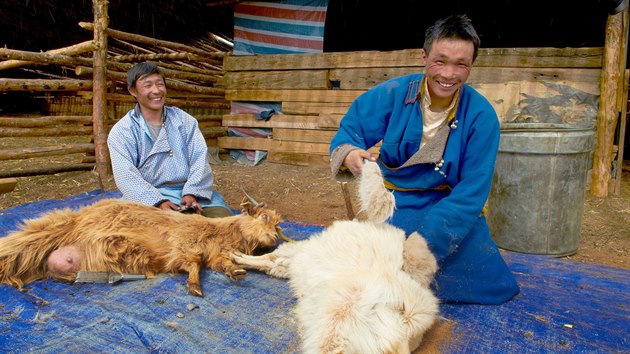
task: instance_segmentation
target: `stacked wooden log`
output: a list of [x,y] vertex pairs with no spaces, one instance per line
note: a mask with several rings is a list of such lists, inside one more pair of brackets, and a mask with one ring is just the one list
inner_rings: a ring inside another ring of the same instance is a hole
[[[282,104],[281,114],[275,115],[268,121],[259,120],[252,114],[231,114],[223,117],[224,127],[272,128],[272,139],[233,137],[219,137],[219,147],[227,149],[267,150],[269,161],[298,164],[328,163],[329,142],[339,126],[340,121],[354,99],[370,88],[390,78],[424,71],[419,48],[389,52],[366,52],[249,56],[226,56],[224,61],[226,98],[233,101],[273,102]],[[488,98],[495,108],[502,122],[533,121],[544,119],[544,113],[553,113],[568,123],[584,120],[594,120],[599,92],[599,83],[603,48],[496,48],[498,49],[481,49],[468,82]],[[556,96],[555,102],[565,102],[557,105],[547,99]],[[533,104],[544,105],[534,109]]]
[[[208,146],[217,146],[217,138],[226,135],[227,130],[221,123],[223,115],[229,112],[229,104],[225,99],[224,89],[220,85],[223,74],[224,47],[211,40],[198,40],[192,46],[109,29],[105,29],[109,38],[106,78],[107,117],[103,125],[107,130],[130,109],[135,105],[135,100],[126,90],[126,71],[140,61],[154,61],[162,68],[166,77],[168,92],[166,104],[180,107],[197,117]],[[49,116],[37,117],[0,117],[0,143],[2,138],[69,137],[75,136],[84,140],[93,134],[93,118],[92,113],[94,62],[92,55],[96,48],[93,40],[43,52],[32,52],[0,48],[0,85],[0,92],[26,91],[46,97]],[[67,170],[92,169],[94,164],[94,143],[71,143],[60,146],[43,146],[0,150],[0,160],[14,160],[32,158],[46,158],[80,152],[87,155],[80,164],[67,164]],[[0,177],[15,177],[63,172],[65,167],[47,168],[36,167],[10,171],[5,169]],[[2,70],[19,69],[43,77],[35,79],[2,78]],[[93,23],[80,22],[80,27],[93,32]],[[55,72],[65,72],[66,76],[55,74]]]

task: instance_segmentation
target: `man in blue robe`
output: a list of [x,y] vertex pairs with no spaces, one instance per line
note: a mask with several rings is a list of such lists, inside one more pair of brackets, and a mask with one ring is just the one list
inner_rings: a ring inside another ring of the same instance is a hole
[[[501,304],[519,293],[519,287],[491,238],[483,211],[491,186],[500,133],[499,120],[492,106],[481,94],[465,84],[478,51],[480,40],[469,19],[463,15],[454,15],[438,21],[426,31],[422,55],[426,69],[425,74],[414,74],[390,80],[376,86],[356,99],[341,122],[339,130],[332,140],[330,148],[332,175],[341,180],[347,172],[359,177],[365,159],[377,161],[383,173],[386,187],[393,191],[396,201],[396,210],[390,223],[405,230],[409,235],[415,230],[425,237],[440,266],[434,285],[436,293],[442,301],[487,304]],[[367,150],[381,142],[378,160],[372,156]]]

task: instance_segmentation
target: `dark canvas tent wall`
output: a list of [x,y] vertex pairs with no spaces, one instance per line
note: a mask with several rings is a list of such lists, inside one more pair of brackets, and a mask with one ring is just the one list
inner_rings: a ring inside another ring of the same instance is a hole
[[350,1],[346,0],[329,0],[325,39],[325,51],[390,50],[416,48],[421,47],[424,39],[424,31],[437,19],[455,13],[466,14],[471,18],[481,38],[482,46],[486,48],[533,47],[600,47],[604,45],[605,26],[609,8],[618,1],[609,0],[543,1],[545,0],[517,1],[494,0],[488,1],[453,1],[425,2],[409,0],[398,0],[388,1],[386,6],[379,0]]

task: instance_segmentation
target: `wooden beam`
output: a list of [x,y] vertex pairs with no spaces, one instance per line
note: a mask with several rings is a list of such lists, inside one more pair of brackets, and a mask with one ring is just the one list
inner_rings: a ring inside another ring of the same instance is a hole
[[0,194],[10,192],[14,190],[16,185],[17,185],[17,179],[15,178],[0,178]]
[[346,102],[342,103],[338,103],[330,102],[326,103],[312,102],[298,102],[287,101],[283,102],[281,110],[283,114],[290,115],[308,115],[331,114],[345,114],[348,110],[351,104]]
[[64,79],[58,80],[36,79],[16,79],[0,78],[0,92],[15,91],[32,91],[36,92],[59,91],[69,91],[92,90],[92,80],[80,80]]
[[72,164],[57,166],[49,166],[43,167],[27,168],[19,170],[11,171],[5,171],[7,170],[0,171],[0,178],[22,177],[54,174],[67,172],[80,171],[90,170],[94,169],[94,164],[88,163],[80,163],[76,164]]
[[271,140],[262,138],[235,137],[217,137],[217,145],[221,148],[227,149],[244,150],[255,150],[268,151],[270,147]]
[[257,138],[233,137],[218,137],[219,147],[227,149],[248,150],[253,150],[270,151],[270,150],[286,152],[324,155],[328,155],[329,145],[328,143],[295,142],[287,141],[277,141],[269,139]]
[[352,67],[386,67],[410,65],[410,63],[421,64],[421,56],[419,48],[414,50],[406,50],[387,52],[371,51],[326,53],[316,54],[293,54],[271,55],[241,56],[226,55],[224,59],[224,68],[227,72],[249,70],[263,71],[268,70],[313,69],[320,69]]
[[325,143],[329,143],[338,130],[324,130],[300,129],[274,128],[272,134],[274,141],[285,141],[308,142]]
[[518,68],[601,68],[603,57],[603,48],[599,47],[585,47],[581,48],[480,48],[474,66],[477,67],[495,67]]
[[[265,72],[253,71],[227,72],[223,80],[224,86],[229,89],[246,90],[263,90],[330,89],[332,84],[343,90],[367,90],[387,80],[397,77],[424,72],[424,67],[412,67],[358,68],[345,68],[325,70],[277,70]],[[473,84],[494,83],[503,83],[511,81],[547,81],[554,82],[565,81],[588,82],[597,82],[600,72],[600,68],[522,68],[518,70],[512,68],[490,67],[475,67],[472,71],[468,82]]]
[[[177,99],[166,97],[166,105],[172,105],[180,107],[194,107],[203,108],[226,109],[230,109],[230,104],[221,98],[209,98],[205,100],[185,99]],[[108,101],[113,102],[122,102],[135,104],[136,100],[133,96],[124,94],[118,94],[108,93],[106,96]],[[91,94],[81,94],[86,98],[91,99]]]
[[[0,48],[0,57],[7,58],[12,60],[1,62],[0,65],[9,62],[43,65],[72,66],[76,66],[75,73],[80,76],[92,74],[93,58],[75,57],[67,55],[48,52],[43,53]],[[198,72],[187,72],[185,68],[178,70],[163,68],[164,75],[171,79],[181,79],[194,80],[204,82],[216,82],[219,76],[223,76],[223,71],[206,69],[202,73]],[[114,74],[123,74],[122,81],[126,82],[126,73],[132,66],[132,64],[117,62],[108,62],[107,66],[110,71],[117,70],[117,73],[110,74],[116,79],[122,79]],[[96,48],[94,41],[89,41],[90,48]],[[193,55],[188,53],[170,53],[164,55],[180,54]],[[200,56],[194,55],[194,58],[202,59]]]
[[[179,43],[167,41],[121,31],[108,28],[106,28],[108,36],[118,39],[132,41],[152,46],[168,48],[177,51],[187,52],[214,59],[221,59],[225,56],[223,52],[211,53],[205,50],[189,46]],[[79,22],[79,26],[85,29],[93,31],[95,30],[94,24],[87,22]]]
[[240,114],[236,115],[223,115],[223,126],[267,128],[283,128],[306,129],[338,129],[342,115],[301,116],[293,115],[274,115],[269,121],[257,120],[250,114]]
[[[557,82],[562,81],[585,82],[598,82],[601,70],[597,68],[521,68],[517,70],[513,68],[491,67],[474,67],[466,83],[473,84],[502,83],[513,81],[539,81]],[[339,82],[339,88],[343,90],[366,90],[389,79],[401,76],[418,73],[424,73],[424,67],[397,67],[393,68],[370,68],[330,69],[329,80]],[[283,88],[281,87],[264,87],[261,82],[260,88]]]
[[66,144],[59,146],[55,146],[32,148],[1,150],[0,151],[0,160],[15,160],[39,157],[65,155],[75,153],[87,153],[94,152],[94,144],[87,144]]
[[218,122],[220,126],[223,118],[223,115],[217,114],[207,114],[205,115],[196,115],[195,118],[196,118],[198,122],[211,122],[209,121]]
[[[241,71],[254,70],[258,71],[273,70],[349,68],[404,67],[419,67],[423,65],[421,57],[421,48],[383,52],[375,51],[343,52],[312,54],[289,54],[242,56],[227,55],[224,60],[224,70],[229,71]],[[603,48],[480,48],[475,67],[563,67],[586,68],[599,68],[602,66]]]
[[[49,50],[43,53],[54,55],[59,54],[69,56],[81,54],[93,51],[95,48],[93,41],[89,39],[89,41],[82,42],[77,44],[62,48],[57,49]],[[34,64],[32,61],[26,60],[7,60],[0,63],[0,70],[5,70]]]
[[[164,76],[170,79],[179,79],[196,81],[212,85],[218,80],[217,76],[174,70],[161,68],[162,73],[163,72]],[[108,77],[126,83],[127,78],[126,73],[111,71],[106,72]],[[75,69],[75,75],[80,76],[89,75],[93,73],[93,68],[84,66],[77,66]],[[127,70],[133,66],[129,64]]]
[[293,101],[302,102],[331,102],[335,103],[344,102],[352,102],[361,94],[365,92],[364,90],[241,90],[225,89],[225,98],[230,101],[252,101],[275,102]]
[[41,117],[0,117],[0,127],[29,128],[55,126],[62,124],[69,124],[90,125],[92,124],[92,120],[91,116],[43,116]]
[[[204,56],[188,53],[190,52],[176,52],[174,53],[164,53],[144,54],[122,55],[112,56],[109,60],[117,62],[131,62],[135,63],[145,61],[170,60],[183,60],[189,62],[193,62],[210,63],[216,65],[222,65],[222,60],[209,58],[205,54]],[[212,70],[206,70],[209,72]]]
[[58,136],[81,136],[92,135],[93,129],[89,126],[59,126],[55,127],[27,128],[8,128],[0,127],[0,138],[5,137],[35,137]]
[[327,70],[288,70],[286,71],[270,71],[262,72],[258,71],[236,72],[226,72],[223,79],[224,86],[233,89],[308,89],[312,90],[317,89],[329,89],[330,87]]
[[275,151],[268,151],[267,159],[269,162],[286,164],[302,166],[321,165],[327,165],[331,162],[329,156],[316,154],[308,154],[291,152]]
[[179,81],[173,80],[166,78],[166,84],[168,89],[173,89],[181,91],[203,94],[210,96],[215,96],[224,97],[226,91],[222,88],[219,88],[196,85],[186,83]]
[[[208,95],[211,96],[218,96],[223,97],[225,93],[224,88],[218,88],[210,87],[203,85],[197,85],[184,82],[167,78],[166,79],[166,84],[168,89],[174,89],[180,91],[189,92]],[[111,79],[120,82],[124,83],[125,87],[126,87],[127,80],[126,73],[110,71],[104,74]],[[87,73],[91,69],[79,69]],[[176,76],[185,76],[185,74],[181,73]]]
[[43,64],[66,65],[70,66],[75,65],[90,65],[91,61],[90,59],[80,57],[76,57],[60,54],[54,54],[47,52],[43,53],[0,48],[0,58],[11,59],[15,61],[25,62],[29,62],[32,64]]
[[200,129],[212,127],[221,127],[227,131],[227,127],[222,127],[222,122],[220,121],[200,121],[198,120]]
[[203,136],[207,139],[212,138],[222,137],[223,136],[227,136],[227,130],[229,130],[225,127],[204,127],[199,129],[201,130]]

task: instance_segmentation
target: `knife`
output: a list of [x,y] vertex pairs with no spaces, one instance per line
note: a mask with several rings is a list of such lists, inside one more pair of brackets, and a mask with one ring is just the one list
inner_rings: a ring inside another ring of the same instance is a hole
[[76,278],[74,283],[102,283],[115,284],[121,281],[143,280],[147,278],[145,274],[125,274],[109,272],[80,271],[79,271]]

